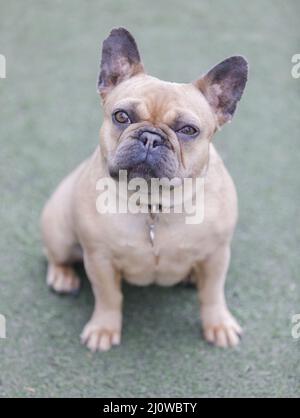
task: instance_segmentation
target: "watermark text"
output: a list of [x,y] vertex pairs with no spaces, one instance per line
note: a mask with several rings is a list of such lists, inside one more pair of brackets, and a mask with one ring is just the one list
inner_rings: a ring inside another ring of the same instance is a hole
[[300,314],[294,314],[291,319],[293,325],[291,330],[291,334],[293,338],[297,340],[300,339]]
[[116,214],[129,213],[133,214],[142,213],[159,213],[181,213],[185,215],[185,224],[199,224],[203,222],[204,216],[204,178],[175,178],[171,179],[165,178],[151,178],[151,182],[139,177],[133,178],[128,181],[127,170],[120,170],[119,175],[119,181],[115,182],[111,177],[107,177],[99,179],[96,185],[96,190],[100,192],[96,202],[96,208],[98,213],[103,214]]
[[291,74],[294,79],[296,79],[300,78],[300,54],[294,54],[292,57],[291,62],[296,65],[292,66]]
[[5,316],[0,314],[0,338],[5,339],[6,337],[6,320]]
[[4,55],[0,54],[0,79],[5,79],[6,77],[6,59]]

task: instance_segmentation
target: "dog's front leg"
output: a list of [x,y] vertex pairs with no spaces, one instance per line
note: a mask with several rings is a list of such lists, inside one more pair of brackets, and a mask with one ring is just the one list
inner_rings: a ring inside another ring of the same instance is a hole
[[119,345],[121,338],[122,310],[121,274],[116,270],[109,259],[96,251],[84,254],[84,263],[86,271],[91,283],[95,299],[95,304],[94,311],[90,320],[85,326],[81,335],[81,340],[92,352],[109,350],[114,345]]
[[224,291],[225,281],[230,259],[230,247],[228,243],[220,247],[211,255],[205,260],[197,265],[195,273],[200,303],[200,310],[203,330],[205,339],[209,342],[221,347],[236,346],[239,342],[239,336],[241,335],[242,329],[227,308]]

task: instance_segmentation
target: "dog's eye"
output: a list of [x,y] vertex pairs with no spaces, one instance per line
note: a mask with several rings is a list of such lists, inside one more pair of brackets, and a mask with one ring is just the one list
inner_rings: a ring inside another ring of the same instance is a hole
[[198,131],[197,129],[192,126],[188,125],[185,126],[177,131],[177,132],[188,136],[192,136],[196,134]]
[[115,121],[121,124],[130,124],[131,122],[131,121],[128,115],[125,111],[116,111],[113,115]]

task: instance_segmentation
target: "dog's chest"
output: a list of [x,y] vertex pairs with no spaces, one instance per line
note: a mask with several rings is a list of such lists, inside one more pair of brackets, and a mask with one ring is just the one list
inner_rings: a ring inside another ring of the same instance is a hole
[[116,235],[116,239],[113,245],[113,253],[115,262],[126,280],[134,284],[141,285],[145,285],[155,283],[166,286],[178,283],[188,275],[197,261],[204,255],[204,250],[201,252],[201,244],[203,231],[195,230],[194,226],[174,221],[159,216],[154,218],[148,217],[137,220],[130,220],[127,224],[122,223]]

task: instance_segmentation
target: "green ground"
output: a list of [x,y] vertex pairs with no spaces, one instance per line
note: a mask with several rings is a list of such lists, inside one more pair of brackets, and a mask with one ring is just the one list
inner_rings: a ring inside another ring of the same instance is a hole
[[[0,0],[0,52],[7,57],[7,80],[0,80],[0,176],[1,198],[0,227],[0,312],[7,317],[7,340],[0,339],[0,396],[67,396],[298,396],[300,392],[300,342],[291,338],[291,314],[300,313],[299,268],[300,145],[299,130],[300,80],[291,78],[291,55],[300,52],[299,20],[300,6],[298,1],[160,1],[32,1]],[[178,286],[170,289],[125,287],[125,322],[122,346],[108,353],[92,355],[79,344],[79,335],[92,310],[92,294],[87,282],[78,298],[62,298],[48,292],[45,283],[45,263],[42,256],[38,226],[39,213],[48,195],[62,177],[93,150],[97,143],[101,116],[95,85],[98,67],[101,42],[111,28],[120,25],[128,27],[137,37],[147,70],[164,79],[188,82],[223,58],[236,53],[246,55],[251,65],[250,80],[233,124],[227,126],[217,137],[215,142],[237,184],[240,206],[240,219],[233,245],[233,256],[227,284],[228,302],[247,332],[239,349],[226,351],[208,346],[200,336],[196,295],[193,289]]]

